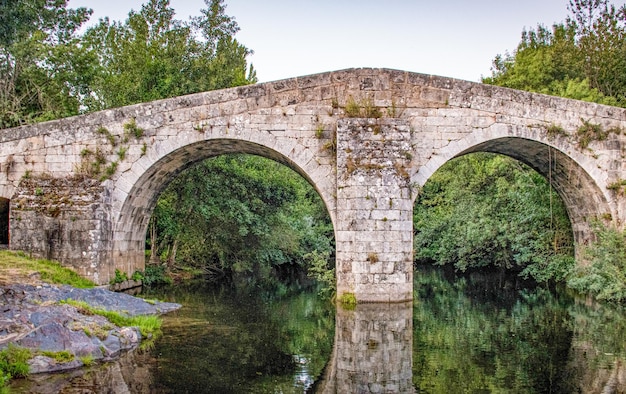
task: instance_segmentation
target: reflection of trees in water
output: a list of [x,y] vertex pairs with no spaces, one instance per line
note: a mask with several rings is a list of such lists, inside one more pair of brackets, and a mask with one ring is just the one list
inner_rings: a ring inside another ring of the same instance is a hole
[[[373,392],[384,389],[400,392],[546,392],[623,393],[626,386],[626,341],[626,323],[623,309],[587,302],[579,302],[564,294],[555,295],[541,287],[523,289],[504,278],[476,274],[450,281],[440,270],[421,270],[417,274],[414,304],[358,305],[354,311],[337,310],[336,323],[329,304],[307,294],[277,300],[248,293],[235,295],[231,290],[209,291],[175,289],[175,296],[164,295],[158,298],[186,303],[187,308],[166,318],[164,333],[171,336],[168,343],[159,342],[153,351],[128,353],[118,363],[71,372],[71,382],[63,375],[32,377],[28,392],[59,392],[81,388],[123,392],[127,386],[131,393],[196,391],[301,392],[317,379],[313,392]],[[307,361],[302,366],[293,360]]]
[[[334,312],[330,304],[311,293],[303,293],[287,297],[265,297],[224,287],[216,288],[178,286],[166,294],[150,294],[147,298],[156,298],[179,302],[184,305],[181,310],[164,316],[163,337],[158,340],[153,349],[144,353],[136,352],[125,355],[118,362],[95,367],[90,371],[75,370],[70,376],[40,376],[47,384],[41,393],[85,390],[84,392],[144,393],[209,392],[301,392],[320,376],[331,352],[334,329]],[[23,382],[26,392],[32,392],[33,383]]]
[[[478,390],[504,392],[599,392],[591,388],[606,385],[610,378],[610,370],[616,361],[624,356],[623,332],[625,324],[621,317],[611,321],[614,309],[606,306],[594,311],[566,296],[553,294],[543,288],[518,290],[508,282],[495,278],[502,285],[494,285],[494,277],[475,274],[452,281],[447,280],[439,270],[421,270],[416,275],[416,300],[414,314],[414,326],[413,381],[417,389],[430,392],[464,392]],[[603,351],[607,346],[615,349],[609,365],[602,365]]]

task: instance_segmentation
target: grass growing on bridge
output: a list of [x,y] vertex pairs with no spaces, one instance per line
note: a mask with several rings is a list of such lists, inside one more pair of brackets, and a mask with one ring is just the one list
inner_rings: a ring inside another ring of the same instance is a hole
[[65,284],[80,288],[90,288],[96,285],[89,280],[81,277],[73,270],[63,267],[58,262],[42,259],[36,259],[28,257],[24,252],[4,251],[0,251],[0,285],[15,283],[30,283],[34,284],[41,281],[54,284]]

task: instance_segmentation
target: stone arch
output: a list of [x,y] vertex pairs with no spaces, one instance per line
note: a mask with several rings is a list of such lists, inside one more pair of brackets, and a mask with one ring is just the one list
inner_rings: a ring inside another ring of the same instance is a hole
[[588,244],[593,238],[593,233],[590,226],[590,219],[606,217],[607,213],[615,218],[616,212],[615,204],[590,173],[595,166],[588,157],[580,153],[571,144],[564,144],[558,145],[547,139],[535,139],[524,137],[507,135],[486,137],[481,139],[473,135],[450,144],[445,154],[436,155],[430,159],[426,165],[412,176],[412,181],[422,187],[434,172],[450,160],[470,153],[485,152],[501,154],[511,157],[529,166],[546,178],[551,180],[551,184],[564,203],[571,223],[575,245],[576,255],[580,253],[579,246]]
[[[156,146],[146,154],[146,160],[135,163],[130,172],[116,181],[116,186],[113,191],[112,212],[113,241],[112,246],[112,262],[108,268],[110,277],[116,268],[129,273],[145,268],[144,259],[145,237],[147,226],[158,197],[170,181],[183,171],[202,160],[224,154],[237,153],[251,154],[264,157],[286,165],[307,180],[319,194],[334,224],[335,221],[335,202],[330,185],[326,170],[314,160],[297,161],[304,156],[293,155],[289,156],[275,148],[256,142],[240,139],[219,137],[183,144],[168,151],[163,151],[162,147]],[[151,165],[145,166],[148,161],[152,161]],[[149,158],[158,156],[155,161]],[[128,186],[128,192],[123,190]]]

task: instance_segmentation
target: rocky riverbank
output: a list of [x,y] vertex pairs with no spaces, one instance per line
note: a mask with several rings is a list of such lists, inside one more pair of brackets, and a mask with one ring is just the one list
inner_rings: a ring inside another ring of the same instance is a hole
[[[77,368],[92,362],[102,362],[116,359],[126,351],[136,348],[142,340],[138,327],[118,327],[102,316],[86,313],[78,308],[60,301],[71,300],[84,302],[95,309],[117,312],[129,316],[162,314],[178,309],[181,305],[156,301],[150,302],[122,293],[113,292],[103,288],[79,289],[68,286],[19,284],[0,286],[0,350],[12,344],[31,349],[35,355],[29,362],[30,373],[45,373]],[[74,358],[69,361],[59,361],[53,357],[42,355],[41,352],[64,352],[69,352]]]

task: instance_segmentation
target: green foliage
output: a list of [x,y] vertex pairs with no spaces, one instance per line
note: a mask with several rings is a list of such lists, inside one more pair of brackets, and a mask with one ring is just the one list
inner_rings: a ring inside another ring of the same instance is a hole
[[172,283],[172,279],[166,275],[166,267],[162,265],[147,264],[145,270],[143,273],[143,285],[148,287],[153,286],[166,285]]
[[7,348],[0,351],[0,387],[4,386],[9,379],[29,376],[29,368],[27,361],[33,356],[29,349],[17,346],[12,343],[9,343]]
[[594,222],[594,232],[597,238],[595,242],[584,249],[584,257],[589,262],[579,265],[574,273],[568,280],[568,285],[580,292],[593,294],[597,299],[621,303],[626,303],[626,233],[611,226],[605,226],[599,222]]
[[286,167],[276,162],[256,156],[242,155],[223,155],[202,162],[184,172],[167,187],[158,200],[148,234],[149,245],[154,254],[170,268],[175,265],[202,269],[208,279],[228,278],[235,281],[258,281],[268,283],[296,279],[306,272],[306,265],[310,260],[303,256],[317,249],[321,255],[330,256],[332,251],[332,227],[323,203],[313,188],[301,177]]
[[142,281],[144,278],[144,276],[142,272],[140,271],[135,271],[132,275],[130,279],[134,281]]
[[60,363],[65,363],[73,361],[75,357],[74,354],[73,354],[66,350],[62,351],[39,351],[39,354],[51,358]]
[[[246,57],[252,52],[233,38],[239,29],[234,19],[226,14],[223,0],[205,0],[207,7],[189,21],[174,20],[174,11],[169,5],[169,0],[147,0],[139,12],[131,11],[124,22],[111,21],[105,17],[81,34],[80,29],[93,12],[85,8],[69,9],[67,0],[25,0],[0,2],[0,89],[0,129],[114,107],[203,91],[247,84],[256,81],[255,70],[247,65]],[[115,140],[101,128],[101,132],[114,147]],[[131,133],[137,137],[139,129],[134,128]]]
[[112,135],[108,129],[102,126],[101,126],[96,130],[98,134],[105,136],[107,140],[110,144],[113,147],[117,145],[117,143],[114,135]]
[[0,128],[12,127],[28,123],[53,119],[80,113],[81,96],[88,93],[88,86],[93,76],[93,55],[82,46],[77,32],[81,26],[91,16],[91,11],[84,8],[67,9],[67,0],[50,1],[46,0],[1,1],[0,4],[0,95]]
[[347,100],[344,110],[346,117],[382,118],[382,111],[378,107],[374,105],[373,100],[369,98],[364,99],[358,102],[351,96]]
[[546,132],[549,138],[552,139],[556,138],[558,136],[567,136],[567,134],[563,127],[553,124],[549,126],[548,126],[546,130]]
[[132,136],[136,139],[142,138],[144,131],[142,128],[140,128],[137,126],[135,118],[132,118],[131,120],[124,124],[123,129],[124,127],[124,142],[128,142],[129,138]]
[[305,254],[302,258],[308,260],[306,265],[308,268],[308,276],[316,280],[320,284],[320,288],[318,292],[319,295],[325,298],[332,298],[336,291],[336,276],[334,267],[331,268],[329,263],[331,260],[327,252],[325,253],[315,250],[313,252]]
[[605,131],[601,125],[592,123],[590,121],[582,119],[582,124],[577,130],[576,136],[578,143],[579,147],[583,149],[587,148],[590,142],[595,141],[601,141],[605,140],[608,136],[608,132]]
[[234,19],[226,14],[223,0],[206,0],[207,9],[200,10],[200,14],[188,22],[174,19],[174,11],[167,0],[148,0],[138,12],[132,11],[124,23],[110,22],[106,17],[97,25],[88,29],[84,36],[84,44],[97,58],[99,66],[98,78],[92,84],[95,94],[88,106],[93,110],[184,95],[191,93],[247,84],[256,81],[254,69],[248,69],[245,58],[252,52],[232,37],[239,29]]
[[569,220],[563,203],[541,175],[519,162],[504,156],[483,153],[467,155],[456,159],[441,167],[424,186],[417,200],[414,212],[414,227],[415,259],[419,262],[434,262],[441,265],[450,264],[460,271],[489,267],[501,270],[512,270],[541,282],[560,281],[566,277],[573,262],[573,241]]
[[339,302],[339,303],[344,309],[351,310],[355,308],[357,304],[357,300],[355,294],[353,293],[347,292],[340,295],[337,301]]
[[555,24],[550,28],[540,25],[535,30],[523,31],[521,41],[513,54],[498,55],[493,62],[492,76],[483,79],[483,82],[507,87],[611,105],[626,106],[626,13],[623,8],[617,9],[606,0],[572,0],[568,8],[571,14],[564,23]]
[[126,281],[128,281],[128,277],[126,273],[121,271],[120,270],[116,268],[115,271],[115,277],[110,280],[110,284],[117,284],[122,283]]
[[93,355],[89,354],[81,356],[79,358],[83,365],[88,367],[94,364],[94,359]]

